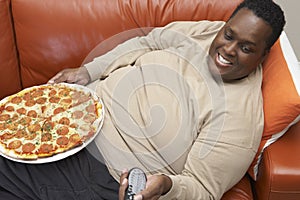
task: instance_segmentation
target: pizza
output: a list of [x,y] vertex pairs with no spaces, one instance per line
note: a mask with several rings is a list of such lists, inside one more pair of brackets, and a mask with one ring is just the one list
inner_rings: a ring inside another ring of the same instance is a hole
[[102,124],[103,118],[103,105],[101,99],[90,90],[85,87],[73,84],[60,83],[51,85],[49,84],[31,87],[23,90],[0,101],[0,152],[4,155],[15,159],[26,160],[33,160],[41,158],[50,157],[65,152],[82,145],[94,138]]

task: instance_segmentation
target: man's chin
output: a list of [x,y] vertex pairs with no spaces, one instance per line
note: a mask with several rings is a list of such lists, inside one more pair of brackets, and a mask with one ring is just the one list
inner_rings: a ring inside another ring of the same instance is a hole
[[212,57],[208,57],[208,58],[207,62],[209,71],[213,77],[220,77],[220,75],[221,75],[219,70],[211,58]]
[[215,80],[218,81],[226,82],[229,74],[232,69],[233,68],[229,66],[227,67],[221,67],[223,66],[217,67],[217,65],[214,59],[213,60],[211,56],[208,56],[208,61],[207,59],[208,66],[210,73]]

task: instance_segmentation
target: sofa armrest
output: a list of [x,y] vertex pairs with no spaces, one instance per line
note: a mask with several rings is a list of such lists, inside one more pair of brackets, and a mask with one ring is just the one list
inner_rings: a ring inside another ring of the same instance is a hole
[[291,127],[287,133],[275,143],[271,145],[264,151],[261,163],[259,167],[258,177],[255,186],[256,194],[258,200],[291,200],[300,199],[300,132],[300,122]]
[[251,178],[247,175],[245,175],[235,186],[228,191],[222,196],[221,200],[253,200],[253,196],[250,181],[251,183]]

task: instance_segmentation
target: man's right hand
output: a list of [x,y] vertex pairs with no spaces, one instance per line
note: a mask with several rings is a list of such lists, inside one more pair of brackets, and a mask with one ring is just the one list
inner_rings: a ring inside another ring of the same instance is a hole
[[62,82],[79,84],[80,85],[85,85],[89,83],[90,81],[90,77],[88,72],[86,68],[84,67],[80,67],[78,68],[68,68],[63,70],[58,73],[48,81],[48,84],[60,83]]

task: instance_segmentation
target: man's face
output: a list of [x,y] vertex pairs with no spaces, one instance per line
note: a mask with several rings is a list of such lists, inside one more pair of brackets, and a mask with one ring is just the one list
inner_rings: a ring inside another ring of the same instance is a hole
[[272,32],[272,28],[262,19],[257,17],[252,11],[242,8],[235,16],[229,20],[219,32],[213,42],[209,50],[210,59],[208,60],[210,70],[213,75],[220,75],[224,81],[230,81],[242,78],[251,73],[261,63],[268,52],[266,42]]

